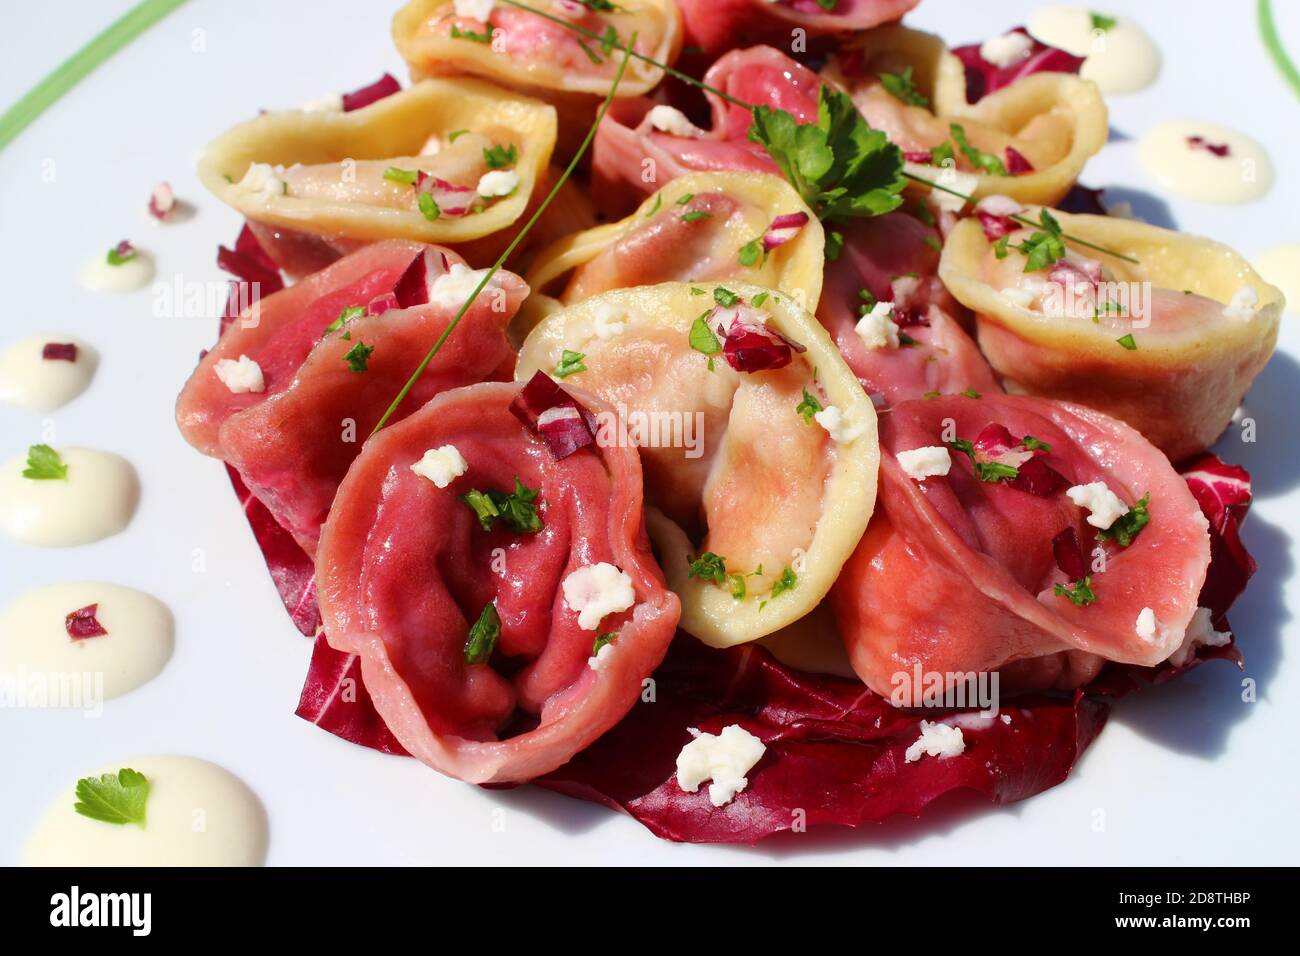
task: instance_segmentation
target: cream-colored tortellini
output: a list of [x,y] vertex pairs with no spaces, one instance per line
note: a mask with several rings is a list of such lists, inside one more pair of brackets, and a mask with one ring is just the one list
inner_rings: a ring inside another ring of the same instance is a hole
[[233,128],[208,146],[199,164],[199,179],[215,195],[254,222],[336,242],[341,253],[356,243],[394,238],[455,245],[498,233],[521,218],[546,172],[557,134],[554,107],[474,78],[431,78],[353,112],[280,111],[267,113]]
[[860,539],[873,510],[879,457],[874,407],[818,321],[785,294],[744,282],[669,283],[605,292],[553,312],[534,329],[521,348],[515,376],[522,381],[542,369],[597,395],[618,412],[618,420],[597,421],[597,441],[633,441],[640,449],[645,479],[648,527],[670,586],[683,601],[682,628],[709,644],[721,647],[750,641],[779,630],[809,613],[823,598]]
[[[1051,211],[1063,233],[1082,239],[1088,246],[1065,240],[1066,256],[1043,268],[1026,271],[1034,265],[1020,247],[1044,230],[1024,227],[993,243],[975,219],[963,220],[947,237],[939,274],[952,295],[975,312],[980,350],[1011,390],[1084,404],[1128,422],[1175,461],[1208,447],[1226,428],[1247,389],[1273,352],[1284,300],[1243,258],[1224,244],[1131,220]],[[1022,215],[1037,221],[1041,211],[1030,207]],[[1094,247],[1131,257],[1131,263]]]

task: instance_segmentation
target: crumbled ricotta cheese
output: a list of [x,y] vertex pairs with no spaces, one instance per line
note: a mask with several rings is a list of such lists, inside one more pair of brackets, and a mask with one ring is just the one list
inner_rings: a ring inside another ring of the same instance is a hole
[[1254,317],[1256,307],[1259,302],[1259,295],[1253,286],[1247,285],[1238,289],[1224,310],[1225,317],[1242,320],[1248,320]]
[[948,448],[944,446],[926,446],[900,452],[896,456],[899,464],[912,480],[920,481],[933,476],[945,476],[950,472],[951,460]]
[[983,198],[976,204],[975,209],[993,216],[1007,217],[1021,213],[1024,207],[1020,203],[1009,196],[998,194],[993,194]]
[[493,170],[484,174],[480,179],[477,186],[478,195],[485,198],[491,198],[508,196],[518,188],[521,178],[516,170]]
[[683,791],[694,793],[704,781],[711,780],[708,792],[710,802],[716,807],[722,807],[747,787],[748,781],[746,775],[761,759],[766,749],[761,740],[738,724],[732,724],[725,727],[716,735],[701,732],[695,728],[687,728],[694,738],[683,747],[676,760],[676,776],[678,785]]
[[1219,647],[1228,644],[1232,638],[1231,631],[1220,632],[1214,629],[1212,622],[1212,612],[1208,608],[1200,607],[1195,612],[1186,630],[1183,642],[1171,655],[1168,660],[1174,667],[1181,667],[1193,657],[1197,646]]
[[648,121],[653,129],[680,137],[691,137],[700,132],[681,111],[673,107],[665,105],[655,105],[647,115]]
[[855,330],[867,348],[874,350],[884,348],[896,349],[900,346],[899,327],[892,319],[895,304],[885,301],[879,301],[856,323]]
[[987,39],[980,46],[979,53],[982,59],[1000,68],[1004,68],[1027,57],[1033,48],[1032,38],[1022,33],[1010,32],[1005,34]]
[[452,263],[447,273],[437,277],[429,288],[429,300],[431,304],[449,308],[459,308],[467,300],[477,287],[487,270],[474,270],[462,263]]
[[1155,640],[1157,629],[1157,619],[1153,610],[1149,607],[1143,607],[1136,620],[1135,627],[1136,634],[1144,641],[1151,642]]
[[591,670],[600,671],[610,662],[614,652],[614,645],[612,641],[601,646],[598,652],[588,659],[588,665]]
[[301,111],[314,113],[323,112],[341,112],[343,108],[343,95],[335,93],[326,95],[304,102],[300,107]]
[[595,333],[600,340],[607,340],[622,334],[626,330],[628,319],[626,313],[611,303],[601,303],[596,306],[593,323]]
[[851,413],[846,414],[834,405],[828,405],[822,410],[814,414],[815,419],[830,435],[833,440],[841,444],[850,444],[865,433],[869,424]]
[[630,576],[614,565],[606,562],[599,562],[579,569],[569,574],[562,583],[565,604],[571,609],[578,612],[579,627],[586,630],[596,630],[604,616],[626,610],[635,604],[635,594]]
[[924,755],[945,759],[959,755],[966,749],[961,729],[939,722],[921,720],[921,736],[905,750],[905,762],[917,762]]
[[264,376],[259,364],[242,353],[237,360],[221,359],[216,362],[215,373],[220,381],[233,393],[259,393],[265,390]]
[[1012,721],[1011,716],[1007,714],[1000,715],[1000,720],[1006,725],[1010,725]]
[[477,20],[481,22],[486,23],[495,5],[495,0],[454,0],[453,6],[456,16]]
[[1001,291],[1002,296],[1021,308],[1028,309],[1041,298],[1046,290],[1046,281],[1036,276],[1027,276],[1020,279],[1018,285],[1004,288]]
[[1087,524],[1100,529],[1108,529],[1119,518],[1128,512],[1129,507],[1100,480],[1082,485],[1076,485],[1068,488],[1066,494],[1075,505],[1087,509],[1090,513],[1087,519]]
[[467,462],[455,446],[448,444],[426,451],[420,460],[410,466],[411,471],[430,480],[439,488],[446,488],[454,479],[463,475],[467,469]]
[[266,163],[253,163],[249,167],[244,176],[236,185],[240,189],[254,194],[260,199],[265,200],[273,197],[286,195],[287,191],[287,185],[276,173],[284,171],[279,167],[273,167]]

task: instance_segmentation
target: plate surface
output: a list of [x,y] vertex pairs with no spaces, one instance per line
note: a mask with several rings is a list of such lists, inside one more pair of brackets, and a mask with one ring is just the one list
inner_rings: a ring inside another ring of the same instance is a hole
[[[150,591],[176,614],[176,654],[158,679],[108,706],[98,720],[70,712],[0,711],[0,766],[5,767],[0,863],[11,863],[48,802],[91,767],[143,753],[176,752],[211,759],[237,773],[262,797],[270,816],[270,864],[561,863],[741,864],[769,862],[1203,864],[1295,862],[1300,840],[1294,817],[1300,779],[1292,739],[1300,720],[1300,660],[1283,646],[1296,637],[1300,590],[1293,543],[1300,532],[1300,333],[1296,312],[1286,315],[1278,352],[1246,400],[1258,440],[1247,444],[1232,430],[1215,450],[1254,473],[1256,502],[1243,534],[1261,569],[1231,615],[1248,665],[1244,674],[1221,662],[1120,703],[1100,738],[1065,785],[1016,806],[989,809],[957,800],[923,821],[897,820],[878,829],[787,835],[751,849],[679,846],[659,841],[626,816],[532,788],[490,793],[443,778],[412,760],[386,757],[343,742],[292,716],[311,647],[284,614],[221,466],[189,450],[173,424],[173,399],[216,329],[213,309],[170,309],[154,290],[113,298],[83,291],[75,281],[81,263],[126,236],[156,255],[159,282],[225,290],[213,253],[239,229],[237,217],[201,191],[193,171],[202,144],[261,107],[282,107],[370,82],[384,70],[405,77],[388,37],[388,18],[398,1],[252,4],[193,0],[111,59],[0,153],[0,273],[5,291],[4,343],[38,330],[74,332],[100,349],[101,367],[89,391],[49,419],[0,409],[4,457],[40,440],[118,451],[137,466],[144,491],[139,511],[128,531],[89,547],[42,551],[0,542],[0,603],[58,580],[104,579]],[[1107,0],[1104,10],[1131,8],[1160,46],[1165,61],[1158,83],[1140,94],[1110,98],[1112,140],[1083,175],[1154,222],[1216,237],[1250,257],[1277,243],[1299,241],[1300,179],[1289,159],[1300,154],[1300,101],[1284,84],[1260,45],[1252,3]],[[1267,146],[1279,181],[1263,200],[1245,206],[1212,206],[1161,198],[1136,161],[1136,139],[1150,124],[1181,116],[1242,128]],[[0,22],[5,51],[0,103],[9,104],[130,3],[62,2],[55,18],[43,4],[6,4]],[[925,0],[907,21],[956,45],[1023,23],[1034,3]],[[152,185],[165,179],[198,210],[188,222],[158,227],[144,212]],[[1276,3],[1280,32],[1300,58],[1300,4]],[[1243,679],[1253,681],[1257,700],[1243,703]]]

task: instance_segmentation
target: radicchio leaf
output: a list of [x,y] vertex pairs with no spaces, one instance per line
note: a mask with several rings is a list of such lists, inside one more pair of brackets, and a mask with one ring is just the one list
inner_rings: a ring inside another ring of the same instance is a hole
[[407,308],[428,303],[430,299],[432,286],[436,280],[448,272],[448,262],[444,254],[426,246],[413,260],[396,282],[394,293],[398,307]]
[[806,347],[788,338],[759,319],[748,316],[745,307],[731,307],[717,306],[710,320],[724,337],[723,350],[724,357],[730,366],[737,371],[750,373],[787,367],[792,360],[793,353],[806,351]]
[[400,83],[388,73],[384,73],[378,81],[352,92],[343,94],[342,99],[343,111],[348,112],[366,107],[401,90]]
[[809,220],[808,214],[804,212],[797,212],[778,216],[774,218],[765,232],[762,241],[764,251],[769,252],[794,238]]
[[390,754],[406,756],[407,752],[393,735],[375,709],[369,694],[362,681],[359,657],[334,650],[321,633],[315,640],[309,669],[295,714],[300,717],[345,740]]
[[245,222],[232,249],[219,245],[217,260],[217,266],[237,277],[230,285],[227,303],[221,326],[222,330],[239,315],[242,309],[260,298],[278,292],[285,286],[278,268]]
[[512,414],[543,439],[556,460],[562,460],[581,448],[595,442],[595,425],[587,411],[545,373],[537,371],[509,406]]
[[1038,72],[1057,72],[1078,74],[1085,58],[1074,56],[1062,50],[1042,44],[1033,38],[1024,27],[1016,27],[1011,32],[1023,34],[1031,39],[1032,45],[1027,56],[1002,68],[984,59],[980,52],[981,44],[977,43],[954,48],[952,52],[964,64],[966,80],[966,98],[969,103],[976,103],[984,96],[1009,85],[1022,78]]
[[1015,176],[1035,171],[1034,167],[1026,157],[1011,146],[1005,147],[1006,167],[1009,175]]
[[1067,527],[1057,534],[1052,541],[1053,553],[1057,566],[1070,582],[1078,581],[1089,575],[1089,569],[1081,547],[1076,529],[1072,527]]

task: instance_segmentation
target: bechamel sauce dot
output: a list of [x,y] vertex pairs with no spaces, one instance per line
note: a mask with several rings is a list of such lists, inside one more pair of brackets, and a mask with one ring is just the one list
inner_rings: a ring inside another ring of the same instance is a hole
[[[1213,123],[1184,120],[1170,120],[1154,126],[1141,137],[1138,146],[1139,159],[1146,171],[1166,189],[1190,199],[1212,203],[1241,203],[1257,199],[1270,189],[1274,180],[1273,164],[1263,146],[1250,137],[1236,130]],[[1228,154],[1221,156],[1207,148],[1189,144],[1189,137],[1200,137],[1207,145],[1228,147]]]
[[[63,700],[53,693],[46,699],[49,707],[77,707],[88,709],[133,690],[157,676],[172,655],[174,627],[170,610],[153,596],[134,589],[104,582],[72,582],[44,586],[22,595],[0,611],[0,677],[11,676],[16,680],[36,680],[51,688],[63,687],[61,677],[93,675],[91,682],[81,684],[83,694],[76,700]],[[96,604],[94,617],[107,633],[73,640],[64,622],[68,613]],[[85,700],[84,688],[94,688],[94,700]]]
[[100,251],[87,261],[80,272],[80,283],[91,291],[105,293],[129,293],[143,288],[153,280],[155,273],[154,261],[148,253],[136,247],[136,254],[130,259],[118,265],[111,265],[107,259],[107,249]]
[[[39,412],[53,411],[80,395],[88,386],[98,365],[98,352],[80,338],[62,333],[40,333],[12,343],[0,352],[0,401],[21,408]],[[43,358],[45,345],[52,344],[72,344],[77,348],[75,361]]]
[[[68,769],[68,785],[37,825],[24,848],[21,864],[28,866],[258,866],[264,864],[269,837],[266,812],[257,796],[236,776],[216,764],[193,757],[174,755],[151,755],[115,761],[93,770]],[[76,779],[117,772],[126,767],[144,774],[149,784],[145,826],[108,824],[74,812]]]
[[1093,25],[1093,11],[1087,8],[1068,5],[1051,5],[1035,11],[1029,19],[1027,28],[1031,35],[1045,43],[1086,59],[1079,73],[1084,79],[1092,80],[1103,93],[1131,93],[1145,88],[1153,83],[1159,74],[1161,66],[1161,56],[1158,49],[1145,31],[1133,21],[1121,16],[1114,16],[1116,23],[1105,31]]
[[131,520],[139,499],[139,484],[133,467],[124,459],[113,453],[78,447],[56,448],[67,469],[67,479],[38,480],[24,477],[28,453],[25,449],[0,466],[0,533],[20,543],[45,547],[73,546],[94,542],[122,531]]
[[1282,290],[1287,302],[1286,309],[1294,313],[1300,313],[1300,243],[1288,243],[1269,248],[1255,257],[1253,264],[1264,280]]

